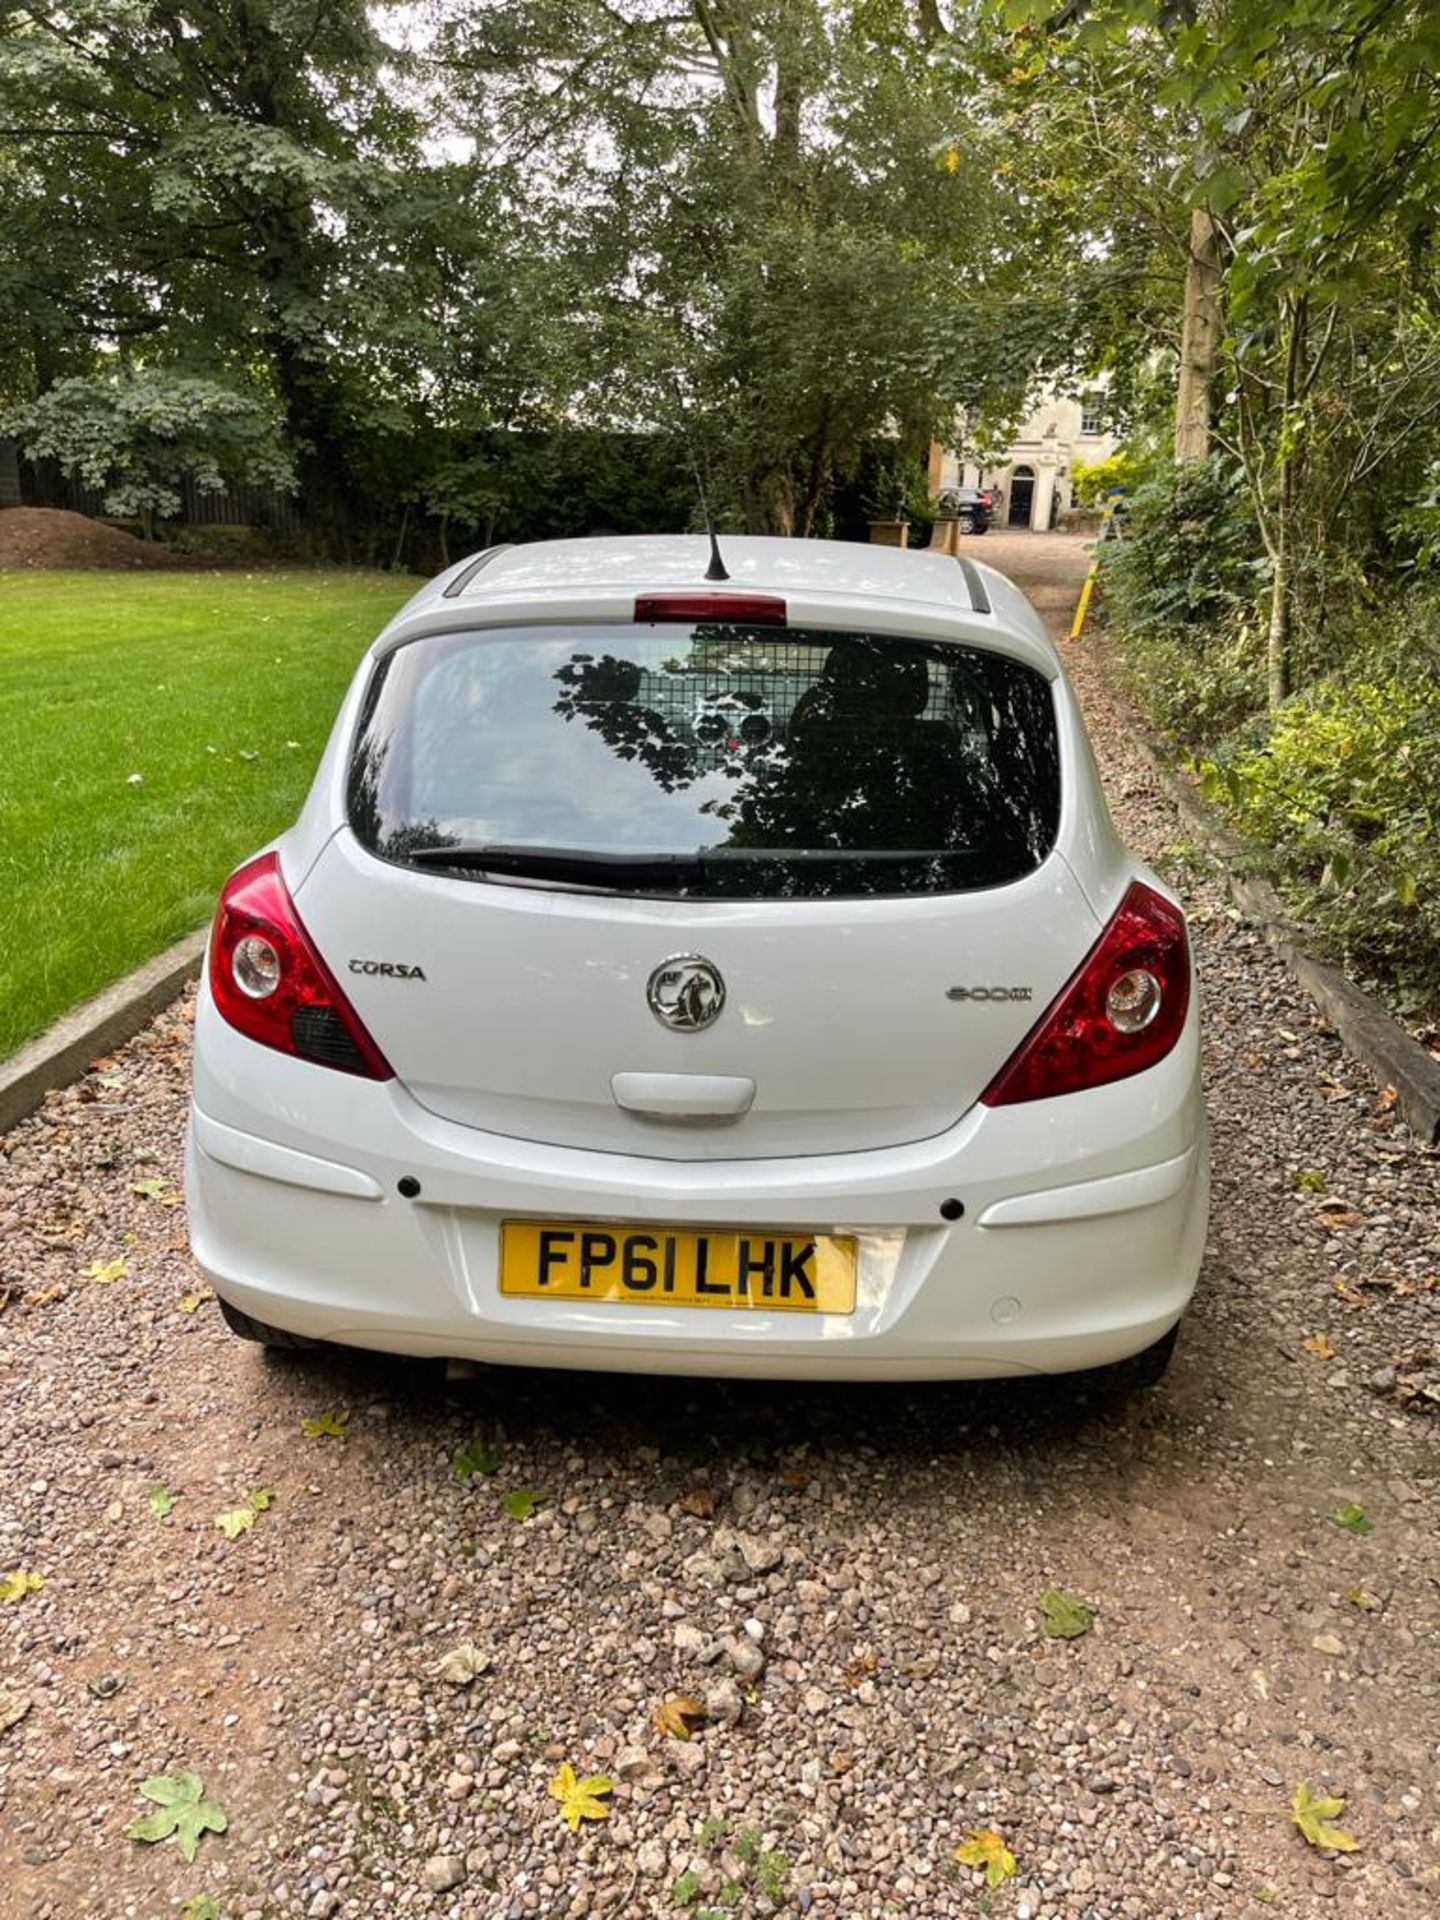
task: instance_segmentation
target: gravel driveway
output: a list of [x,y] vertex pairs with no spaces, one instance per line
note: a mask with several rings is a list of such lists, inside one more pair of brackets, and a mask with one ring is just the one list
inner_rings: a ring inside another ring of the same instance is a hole
[[[1028,1916],[1417,1915],[1440,1903],[1440,1615],[1435,1419],[1414,1396],[1436,1336],[1437,1167],[1243,924],[1148,775],[1086,649],[1073,662],[1116,811],[1131,841],[1181,883],[1194,912],[1206,1001],[1216,1173],[1211,1251],[1168,1385],[1122,1404],[1065,1386],[798,1389],[512,1374],[448,1382],[439,1369],[356,1355],[273,1361],[229,1338],[187,1263],[179,1183],[189,1024],[181,1005],[0,1143],[0,1694],[29,1710],[0,1734],[0,1917],[219,1915],[224,1920],[343,1916]],[[229,1818],[187,1866],[174,1842],[128,1839],[145,1777],[190,1768]],[[1067,537],[993,534],[979,552],[1018,575],[1063,629],[1086,557]],[[617,1777],[611,1819],[569,1831],[546,1787],[562,1762]],[[1321,1855],[1288,1822],[1299,1782],[1342,1799],[1358,1852]],[[951,1858],[968,1831],[1002,1832],[1019,1871],[993,1894]],[[1039,1596],[1052,1585],[1088,1603],[1094,1627],[1074,1640],[1044,1636]],[[687,1743],[658,1731],[651,1710],[672,1690],[705,1702],[710,1722]],[[440,1676],[444,1655],[474,1647],[467,1684]],[[6,1602],[3,1575],[23,1567],[45,1584]],[[332,1409],[342,1434],[308,1436],[300,1422]],[[451,1463],[477,1439],[483,1468],[462,1480]],[[530,1519],[506,1511],[524,1489],[547,1496]]]

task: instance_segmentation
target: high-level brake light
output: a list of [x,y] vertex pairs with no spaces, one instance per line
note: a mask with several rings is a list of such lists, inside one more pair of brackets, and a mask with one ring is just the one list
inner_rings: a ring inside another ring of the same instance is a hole
[[637,596],[635,603],[635,621],[640,624],[683,622],[720,621],[733,624],[783,626],[787,624],[787,607],[784,599],[773,595],[738,592],[656,592]]

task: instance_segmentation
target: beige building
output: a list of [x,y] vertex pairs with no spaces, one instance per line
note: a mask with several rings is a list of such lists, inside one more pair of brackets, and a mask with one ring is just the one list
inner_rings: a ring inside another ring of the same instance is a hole
[[1092,464],[1111,456],[1119,442],[1104,420],[1102,391],[1097,388],[1082,398],[1043,395],[997,465],[982,465],[959,449],[931,443],[930,484],[932,495],[960,486],[991,488],[996,495],[995,524],[1041,531],[1051,528],[1073,503],[1073,468],[1076,458]]

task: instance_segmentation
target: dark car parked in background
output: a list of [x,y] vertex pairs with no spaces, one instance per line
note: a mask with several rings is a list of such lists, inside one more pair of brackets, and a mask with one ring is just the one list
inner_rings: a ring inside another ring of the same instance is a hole
[[982,534],[988,530],[994,519],[994,496],[990,489],[967,487],[945,489],[939,496],[939,506],[942,513],[958,519],[961,523],[963,530],[975,534]]

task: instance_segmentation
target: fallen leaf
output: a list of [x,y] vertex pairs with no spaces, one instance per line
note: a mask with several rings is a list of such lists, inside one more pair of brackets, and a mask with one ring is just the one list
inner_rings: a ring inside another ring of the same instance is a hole
[[686,1694],[669,1694],[656,1703],[652,1710],[652,1721],[659,1731],[673,1738],[688,1742],[705,1723],[707,1717],[704,1705],[700,1700]]
[[180,1920],[221,1920],[221,1909],[214,1896],[207,1894],[193,1896],[181,1910]]
[[1311,1644],[1315,1651],[1335,1658],[1344,1653],[1343,1644],[1337,1635],[1326,1633],[1313,1636]]
[[447,1652],[439,1662],[436,1671],[441,1678],[453,1685],[467,1685],[489,1670],[491,1663],[490,1655],[470,1641],[459,1645]]
[[45,1585],[44,1577],[40,1573],[22,1568],[18,1568],[0,1577],[0,1601],[19,1602],[30,1593],[40,1591]]
[[182,1295],[178,1302],[179,1309],[186,1314],[194,1314],[205,1301],[213,1298],[213,1289],[208,1285],[203,1285]]
[[868,1676],[876,1671],[878,1666],[878,1657],[874,1648],[868,1645],[859,1648],[847,1663],[845,1670],[845,1680],[851,1687],[856,1686]]
[[501,1463],[499,1451],[476,1435],[470,1442],[455,1453],[452,1464],[455,1476],[465,1482],[477,1474],[487,1476],[494,1475]]
[[549,1794],[559,1803],[561,1816],[573,1832],[578,1830],[582,1820],[598,1821],[608,1819],[612,1810],[609,1799],[615,1784],[611,1776],[599,1774],[578,1778],[571,1764],[563,1761],[548,1787]]
[[171,1206],[177,1205],[181,1198],[180,1193],[160,1177],[148,1177],[140,1181],[131,1183],[130,1191],[137,1196]]
[[121,1255],[109,1261],[92,1261],[83,1269],[82,1277],[103,1284],[109,1284],[128,1275],[129,1269],[127,1257]]
[[1336,1357],[1336,1350],[1330,1341],[1326,1333],[1322,1331],[1306,1338],[1301,1343],[1303,1348],[1326,1362]]
[[335,1408],[317,1415],[301,1417],[300,1423],[303,1433],[310,1438],[333,1437],[345,1437],[350,1419],[350,1411],[345,1408]]
[[1347,1588],[1345,1596],[1348,1602],[1363,1611],[1378,1611],[1381,1607],[1382,1601],[1360,1583]]
[[0,1685],[0,1734],[5,1733],[23,1719],[30,1709],[31,1703],[29,1696],[7,1688]]
[[528,1488],[519,1488],[506,1495],[504,1501],[504,1509],[508,1516],[519,1521],[528,1521],[540,1507],[548,1502],[549,1494]]
[[1257,1668],[1251,1672],[1250,1681],[1252,1690],[1259,1699],[1269,1701],[1269,1684],[1267,1676],[1262,1669]]
[[1093,1625],[1093,1611],[1081,1600],[1053,1587],[1042,1593],[1040,1604],[1044,1616],[1043,1631],[1047,1637],[1070,1639],[1081,1637],[1090,1631]]
[[854,1763],[853,1755],[844,1749],[837,1749],[830,1755],[830,1765],[833,1772],[842,1775],[849,1772],[853,1767]]
[[941,1664],[937,1655],[928,1655],[900,1662],[898,1668],[899,1673],[904,1676],[923,1680],[932,1677]]
[[686,1488],[679,1497],[679,1505],[685,1511],[699,1518],[706,1519],[712,1518],[716,1509],[716,1495],[712,1489],[700,1483],[694,1483]]
[[1392,1083],[1383,1087],[1377,1095],[1375,1103],[1376,1111],[1383,1113],[1391,1110],[1396,1104],[1398,1097],[1398,1088]]
[[1017,1860],[997,1830],[986,1828],[971,1831],[952,1856],[960,1865],[985,1871],[986,1885],[991,1888],[998,1887],[1017,1872]]
[[244,1504],[217,1515],[214,1524],[225,1533],[226,1539],[233,1540],[253,1527],[256,1517],[272,1505],[274,1496],[270,1489],[262,1486],[253,1489],[246,1495]]
[[174,1835],[182,1855],[188,1863],[194,1861],[200,1839],[206,1831],[224,1833],[228,1824],[227,1817],[219,1805],[205,1797],[203,1781],[194,1773],[182,1769],[174,1773],[150,1778],[142,1783],[139,1792],[157,1805],[157,1811],[134,1822],[127,1830],[128,1837],[142,1842],[155,1843]]
[[106,1508],[106,1518],[113,1522],[123,1519],[125,1510],[123,1500],[115,1499]]
[[1346,1803],[1344,1799],[1314,1795],[1308,1784],[1302,1782],[1295,1788],[1291,1803],[1291,1820],[1312,1847],[1347,1852],[1357,1850],[1360,1842],[1351,1834],[1328,1823],[1343,1813]]
[[151,1490],[148,1496],[148,1505],[153,1516],[159,1520],[164,1520],[173,1511],[181,1496],[173,1492],[162,1483],[157,1483]]
[[1366,1535],[1374,1531],[1373,1524],[1368,1518],[1360,1505],[1350,1502],[1336,1508],[1330,1516],[1334,1524],[1356,1535]]
[[1323,1170],[1311,1167],[1297,1169],[1293,1176],[1293,1185],[1296,1191],[1305,1193],[1324,1194],[1327,1183],[1326,1176]]

